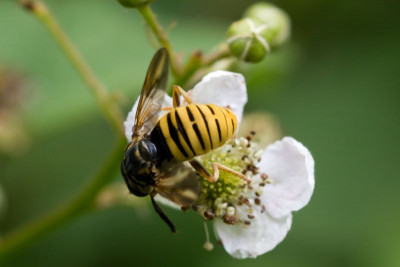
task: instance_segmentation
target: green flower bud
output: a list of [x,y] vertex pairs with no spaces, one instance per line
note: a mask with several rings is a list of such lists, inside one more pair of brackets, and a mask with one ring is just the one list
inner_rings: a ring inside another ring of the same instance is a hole
[[266,25],[267,31],[264,32],[264,37],[272,48],[280,45],[288,39],[290,35],[290,19],[286,12],[279,8],[273,5],[268,3],[261,2],[253,5],[248,8],[245,13],[244,16],[252,19],[262,24]]
[[267,34],[265,25],[258,22],[249,18],[245,18],[240,20],[233,23],[228,30],[228,42],[231,53],[240,59],[247,62],[256,63],[262,61],[265,57],[268,52],[269,54],[270,48],[267,40],[265,37]]
[[124,6],[130,8],[135,8],[146,5],[154,1],[155,0],[118,0],[119,3]]

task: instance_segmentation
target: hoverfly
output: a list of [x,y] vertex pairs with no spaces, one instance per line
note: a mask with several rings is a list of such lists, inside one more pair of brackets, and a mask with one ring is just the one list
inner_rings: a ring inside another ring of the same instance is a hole
[[[200,193],[200,185],[197,177],[197,173],[214,183],[218,179],[219,169],[230,172],[248,181],[244,175],[217,163],[212,163],[213,175],[196,160],[195,156],[201,155],[221,146],[229,139],[234,136],[237,126],[237,119],[233,112],[226,108],[211,104],[194,104],[187,93],[178,86],[173,86],[173,107],[162,108],[162,103],[166,94],[169,60],[168,51],[164,48],[160,48],[154,55],[147,72],[137,107],[133,129],[132,140],[127,146],[121,166],[121,171],[127,186],[131,193],[139,197],[150,196],[154,209],[168,225],[173,232],[177,232],[175,227],[154,200],[155,195],[159,194],[182,207],[189,207],[196,202]],[[188,105],[181,105],[181,94]],[[161,110],[169,111],[159,119]],[[189,162],[191,167],[184,163]]]

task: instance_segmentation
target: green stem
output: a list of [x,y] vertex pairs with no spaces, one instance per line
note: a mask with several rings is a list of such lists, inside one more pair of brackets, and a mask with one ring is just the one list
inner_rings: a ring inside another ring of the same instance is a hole
[[[174,81],[172,85],[178,85],[184,88],[188,85],[189,81],[199,72],[206,70],[209,67],[216,62],[220,60],[231,56],[228,46],[225,44],[221,44],[216,51],[211,53],[207,55],[203,55],[200,51],[196,51],[192,53],[185,66],[181,75],[177,76]],[[172,92],[172,88],[170,91]]]
[[77,71],[81,76],[87,85],[92,91],[96,97],[100,106],[102,112],[105,117],[110,123],[119,135],[122,137],[124,132],[123,127],[123,118],[122,113],[114,99],[109,95],[105,86],[100,82],[82,56],[69,39],[54,17],[44,3],[40,1],[25,1],[22,3],[25,8],[33,13],[45,26],[62,50],[66,56],[71,62]]
[[[201,52],[200,51],[196,51],[191,54],[191,55],[186,64],[181,75],[177,76],[174,81],[172,85],[178,85],[182,87],[183,88],[185,88],[188,81],[197,70],[202,67],[203,63],[203,56]],[[172,88],[170,89],[171,93],[172,93]]]
[[191,78],[199,69],[208,67],[217,61],[223,58],[229,57],[231,55],[228,46],[224,43],[219,46],[217,51],[206,56],[204,58],[200,51],[194,51],[183,68],[177,61],[171,45],[166,35],[164,30],[161,25],[158,21],[154,13],[149,5],[143,5],[145,6],[137,7],[139,12],[148,25],[159,42],[163,46],[167,49],[171,57],[171,70],[173,75],[175,79],[173,85],[179,85],[185,87],[187,83]]
[[150,28],[155,36],[162,46],[164,46],[168,51],[170,55],[171,59],[171,69],[172,73],[175,77],[179,75],[181,71],[178,66],[176,61],[174,58],[174,53],[171,45],[166,35],[164,30],[161,25],[158,21],[155,14],[154,13],[149,5],[145,5],[137,8],[139,12]]
[[225,43],[221,43],[223,44],[220,44],[217,50],[205,56],[203,62],[203,67],[207,67],[212,65],[214,63],[224,58],[230,57],[231,55],[231,53],[227,44]]
[[31,243],[40,237],[68,222],[74,218],[94,208],[94,200],[101,189],[110,182],[119,168],[120,163],[126,143],[125,139],[120,139],[114,149],[100,169],[89,181],[89,182],[77,196],[69,202],[52,212],[13,231],[6,235],[0,244],[0,262]]

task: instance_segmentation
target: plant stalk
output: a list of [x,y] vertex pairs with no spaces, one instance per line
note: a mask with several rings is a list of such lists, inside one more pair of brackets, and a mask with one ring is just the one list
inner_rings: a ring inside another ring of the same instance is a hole
[[40,1],[31,1],[23,1],[22,4],[25,8],[37,17],[44,25],[61,49],[65,55],[71,62],[74,67],[84,81],[94,94],[100,106],[100,108],[104,116],[109,122],[120,136],[124,136],[122,112],[114,99],[109,94],[105,86],[100,82],[82,56],[70,40],[45,4]]
[[126,142],[124,139],[120,139],[107,159],[101,166],[102,166],[94,176],[90,179],[88,183],[75,198],[58,208],[52,212],[22,226],[12,231],[4,237],[0,243],[0,262],[13,255],[37,239],[54,230],[78,216],[87,212],[95,208],[94,201],[100,190],[112,180],[119,169],[120,162],[125,148]]
[[159,43],[167,49],[170,55],[171,59],[171,70],[172,74],[176,77],[180,75],[181,71],[174,57],[175,54],[163,28],[157,19],[156,16],[149,5],[143,5],[145,6],[137,7],[137,8],[139,12],[148,25],[159,42]]

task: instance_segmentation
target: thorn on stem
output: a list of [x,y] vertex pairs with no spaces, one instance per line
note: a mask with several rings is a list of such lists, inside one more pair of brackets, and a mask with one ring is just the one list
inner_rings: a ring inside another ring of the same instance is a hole
[[41,1],[35,0],[21,0],[20,3],[20,4],[23,8],[29,12],[35,13],[36,15],[43,16],[45,13],[46,15],[48,11],[46,7]]
[[196,59],[202,58],[203,54],[201,50],[195,50],[192,54],[193,58],[198,58]]
[[20,1],[21,6],[30,12],[32,12],[35,8],[35,2],[28,0],[22,0],[24,1]]

